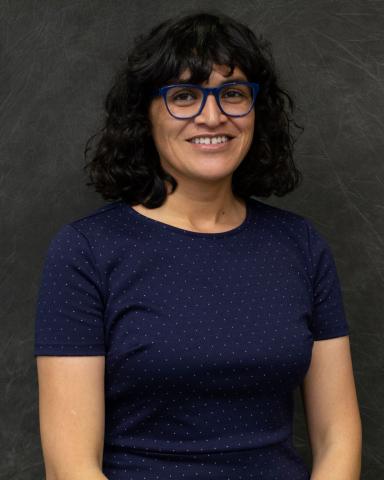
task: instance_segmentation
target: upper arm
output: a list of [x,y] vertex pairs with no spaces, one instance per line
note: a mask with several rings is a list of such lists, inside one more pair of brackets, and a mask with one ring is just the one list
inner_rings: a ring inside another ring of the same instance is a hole
[[69,474],[73,469],[88,468],[101,470],[104,438],[104,378],[105,356],[37,356],[37,367],[39,390],[39,407],[40,429],[44,460],[48,478],[55,478],[61,475]]
[[325,340],[314,341],[313,346],[311,363],[301,386],[301,392],[307,420],[308,431],[312,448],[314,452],[318,451],[329,442],[342,440],[351,435],[355,437],[360,435],[361,423],[352,365],[349,336],[341,336]]

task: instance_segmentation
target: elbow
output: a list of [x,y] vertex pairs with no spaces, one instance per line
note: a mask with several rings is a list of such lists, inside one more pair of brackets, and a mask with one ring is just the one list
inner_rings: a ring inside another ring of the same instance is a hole
[[360,480],[362,459],[362,429],[361,422],[358,422],[354,428],[342,431],[325,439],[312,451],[313,457],[313,462],[311,480],[320,480],[326,478],[331,478],[337,480],[343,480],[347,478],[351,480]]
[[105,476],[100,469],[94,468],[90,468],[84,469],[74,468],[73,470],[69,469],[58,471],[51,467],[46,467],[45,471],[46,473],[45,479],[48,480],[109,480]]
[[58,480],[58,479],[57,475],[52,467],[46,463],[45,464],[45,480]]
[[347,449],[357,453],[362,451],[362,425],[360,416],[359,415],[355,417],[354,422],[350,422],[347,426],[336,428],[331,431],[323,437],[321,441],[317,442],[313,449],[313,457],[321,456],[323,452],[332,449]]

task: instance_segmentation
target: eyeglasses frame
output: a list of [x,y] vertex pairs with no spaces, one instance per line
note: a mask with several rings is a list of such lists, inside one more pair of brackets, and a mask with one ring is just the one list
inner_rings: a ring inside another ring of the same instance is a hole
[[[151,97],[161,96],[170,115],[177,119],[184,120],[188,120],[200,115],[206,103],[207,98],[209,94],[213,94],[216,100],[216,102],[220,110],[224,115],[232,117],[242,117],[248,114],[252,109],[255,103],[256,97],[260,89],[260,84],[255,82],[241,81],[232,81],[224,84],[218,87],[204,87],[198,84],[182,83],[178,83],[164,86],[153,90]],[[171,112],[168,106],[166,96],[169,89],[174,87],[197,87],[203,93],[203,99],[199,110],[196,114],[189,117],[178,117]],[[239,84],[244,84],[252,87],[253,97],[251,105],[248,111],[244,114],[239,115],[227,114],[223,109],[220,103],[220,93],[223,88],[234,85],[238,85]]]

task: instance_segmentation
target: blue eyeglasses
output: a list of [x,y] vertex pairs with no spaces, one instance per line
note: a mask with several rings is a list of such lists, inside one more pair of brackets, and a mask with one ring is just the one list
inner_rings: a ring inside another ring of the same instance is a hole
[[221,112],[226,115],[233,117],[241,117],[247,115],[253,107],[260,87],[258,83],[243,81],[234,81],[222,85],[218,87],[204,87],[194,84],[183,83],[168,85],[155,89],[151,92],[152,96],[161,96],[169,113],[175,118],[180,119],[189,119],[200,115],[205,105],[208,96],[211,92],[214,96]]

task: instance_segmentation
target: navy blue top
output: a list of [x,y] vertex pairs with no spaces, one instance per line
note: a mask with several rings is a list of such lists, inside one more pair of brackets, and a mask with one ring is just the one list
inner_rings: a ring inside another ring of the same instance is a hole
[[193,232],[149,218],[122,201],[110,203],[61,227],[52,239],[45,260],[38,297],[35,328],[35,355],[105,355],[105,432],[103,472],[111,480],[176,479],[246,479],[291,480],[310,479],[309,469],[293,445],[292,434],[294,406],[293,391],[301,383],[310,363],[313,341],[349,335],[338,275],[330,247],[308,219],[296,213],[249,198],[246,219],[239,227],[220,233]]

